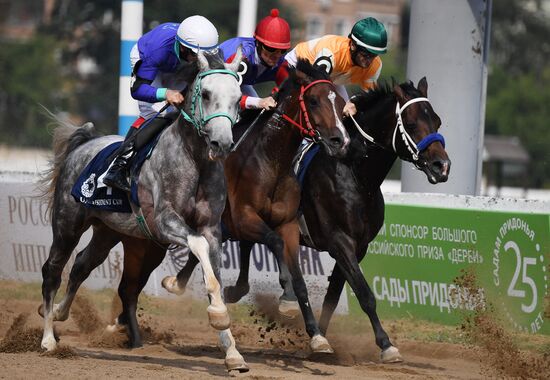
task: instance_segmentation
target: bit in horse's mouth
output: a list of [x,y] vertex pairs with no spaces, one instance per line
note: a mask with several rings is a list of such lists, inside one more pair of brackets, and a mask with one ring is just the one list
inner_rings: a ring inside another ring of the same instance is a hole
[[216,161],[225,158],[226,154],[222,151],[219,149],[208,148],[208,159],[211,161]]

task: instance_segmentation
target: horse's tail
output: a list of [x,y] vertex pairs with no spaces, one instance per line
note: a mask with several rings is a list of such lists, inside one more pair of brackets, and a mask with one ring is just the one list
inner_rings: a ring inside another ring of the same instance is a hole
[[68,155],[81,145],[99,136],[92,122],[86,122],[80,128],[46,110],[55,128],[53,131],[53,156],[49,161],[49,168],[42,173],[38,183],[40,197],[48,202],[47,212],[51,214],[56,186],[61,172],[64,167]]

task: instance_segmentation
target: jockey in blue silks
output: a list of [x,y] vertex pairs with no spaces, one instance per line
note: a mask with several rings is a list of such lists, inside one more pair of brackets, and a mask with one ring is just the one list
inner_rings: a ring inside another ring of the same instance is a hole
[[278,9],[272,9],[269,16],[265,17],[258,23],[253,37],[238,37],[224,41],[220,46],[225,62],[231,62],[236,53],[238,46],[243,45],[243,60],[239,71],[242,78],[241,88],[243,95],[240,103],[241,109],[260,108],[269,110],[276,106],[276,101],[270,96],[260,99],[253,86],[254,84],[271,81],[275,81],[279,85],[285,77],[280,67],[287,64],[283,56],[290,47],[290,29],[288,23],[280,17]]
[[173,106],[181,106],[185,100],[180,91],[186,88],[188,84],[178,79],[175,72],[183,65],[196,62],[198,50],[208,51],[215,53],[218,48],[218,33],[216,28],[209,20],[202,16],[195,15],[185,19],[180,23],[165,23],[158,26],[141,37],[131,50],[130,57],[132,69],[132,77],[131,94],[134,99],[138,100],[140,116],[132,125],[124,141],[116,153],[116,158],[102,181],[108,186],[130,191],[130,185],[128,181],[128,170],[131,160],[139,149],[144,146],[173,121],[173,117],[166,117],[166,113],[174,110],[172,106],[163,114],[155,117],[160,109],[167,103]]

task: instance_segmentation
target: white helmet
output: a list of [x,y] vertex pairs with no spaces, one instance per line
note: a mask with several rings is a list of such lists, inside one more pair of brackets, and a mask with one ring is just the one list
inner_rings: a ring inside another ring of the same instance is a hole
[[217,48],[218,44],[218,33],[216,28],[209,20],[202,16],[198,15],[194,15],[184,19],[178,27],[176,39],[184,46],[190,49],[197,54],[199,50],[211,50]]

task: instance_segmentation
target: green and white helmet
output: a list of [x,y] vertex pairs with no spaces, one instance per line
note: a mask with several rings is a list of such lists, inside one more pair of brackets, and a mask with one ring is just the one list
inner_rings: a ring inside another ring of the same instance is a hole
[[387,33],[384,25],[373,17],[368,17],[357,22],[353,27],[349,37],[361,48],[365,49],[371,53],[378,55],[383,54],[387,52]]

